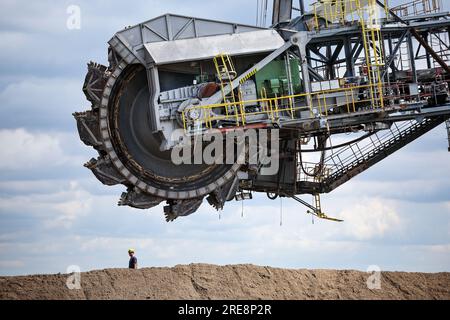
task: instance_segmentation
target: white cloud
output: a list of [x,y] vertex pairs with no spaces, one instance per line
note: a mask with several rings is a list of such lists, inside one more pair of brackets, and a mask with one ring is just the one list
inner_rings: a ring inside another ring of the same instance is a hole
[[449,201],[445,203],[446,208],[449,212],[450,214],[450,201]]
[[[44,111],[48,112],[53,111],[58,112],[57,106],[64,109],[66,103],[71,101],[82,95],[81,89],[82,85],[81,79],[51,78],[30,77],[24,78],[18,82],[12,83],[5,87],[0,94],[0,101],[2,101],[2,108],[8,107],[12,109],[28,107],[30,108],[28,116]],[[42,105],[36,105],[36,102],[40,102]],[[84,65],[79,67],[84,69]]]
[[80,245],[80,250],[88,252],[92,251],[107,250],[113,248],[128,248],[132,246],[134,249],[143,251],[149,249],[154,248],[155,240],[148,238],[147,239],[143,238],[121,237],[99,237],[87,238],[77,237],[77,241],[79,241]]
[[0,182],[0,193],[20,194],[41,193],[50,193],[59,188],[58,182],[55,182],[55,180],[4,180]]
[[435,253],[441,254],[445,255],[450,256],[450,244],[441,244],[439,245],[435,245],[425,246],[430,252]]
[[[437,173],[418,179],[415,174],[410,177],[391,179],[387,178],[385,179],[379,174],[378,179],[374,180],[368,178],[362,175],[348,182],[332,193],[330,196],[334,198],[338,193],[339,197],[352,198],[377,197],[385,199],[391,199],[404,200],[418,202],[431,202],[448,201],[450,197],[447,191],[450,187],[450,181],[448,175],[444,174],[439,175]],[[396,170],[402,170],[402,165],[395,165]],[[439,171],[439,166],[437,163],[434,170]],[[383,172],[382,164],[377,172]]]
[[[262,205],[245,204],[244,219],[240,215],[240,204],[233,203],[223,212],[221,221],[206,204],[195,215],[167,224],[162,217],[161,208],[145,211],[115,206],[116,196],[94,196],[74,182],[48,194],[34,194],[0,200],[0,212],[20,213],[24,211],[39,218],[38,223],[44,223],[46,235],[27,243],[25,239],[3,239],[0,243],[0,252],[5,255],[15,252],[26,258],[25,262],[31,273],[37,272],[30,265],[30,255],[40,252],[40,271],[49,272],[45,257],[54,256],[59,258],[51,265],[52,270],[64,270],[68,264],[78,264],[85,270],[109,267],[122,267],[126,261],[126,251],[130,246],[136,249],[141,266],[159,266],[202,262],[219,264],[250,263],[283,267],[304,268],[358,268],[363,270],[374,261],[391,269],[426,270],[445,270],[447,248],[439,245],[417,245],[413,252],[425,252],[431,258],[422,262],[408,254],[408,264],[402,264],[404,260],[391,260],[406,246],[388,241],[390,235],[399,229],[400,208],[382,199],[366,202],[362,201],[342,212],[336,208],[337,216],[347,218],[344,223],[317,220],[311,225],[311,217],[304,214],[305,209],[292,202],[283,201],[283,227],[279,225],[279,203],[257,199]],[[411,234],[421,226],[408,226]],[[80,222],[76,228],[71,228],[76,222]],[[95,253],[96,259],[88,258]],[[9,206],[5,207],[3,202],[8,202]],[[5,266],[4,270],[14,270]]]
[[58,22],[64,27],[65,17],[65,9],[66,7],[61,0],[60,5],[55,5],[55,3],[47,0],[36,2],[25,2],[21,3],[17,1],[9,0],[2,0],[2,9],[0,16],[5,26],[10,29],[17,29],[27,31],[51,33],[56,32],[55,28]]
[[20,268],[25,266],[25,264],[23,261],[19,260],[0,260],[0,268]]
[[0,147],[2,151],[2,156],[0,159],[0,169],[9,170],[39,169],[64,165],[80,165],[82,161],[79,156],[72,156],[66,155],[63,149],[64,136],[54,133],[42,133],[38,132],[34,133],[22,128],[10,130],[6,129],[0,130]]
[[[73,111],[81,111],[87,108],[89,105],[84,96],[81,89],[83,83],[83,79],[61,78],[55,77],[55,78],[33,77],[35,76],[20,79],[6,85],[0,93],[0,115],[2,119],[1,126],[8,128],[14,127],[41,128],[45,129],[52,128],[69,128],[75,129],[75,121],[72,116]],[[79,68],[86,69],[82,64]]]
[[84,216],[90,213],[92,209],[93,198],[91,194],[80,188],[77,182],[71,182],[69,190],[70,196],[67,200],[54,204],[53,209],[60,214],[54,219],[46,221],[46,226],[52,228],[57,228],[61,227],[66,228],[70,228],[77,218]]
[[3,40],[0,45],[1,50],[2,49],[9,50],[14,50],[11,48],[22,48],[22,49],[27,45],[27,41],[28,39],[27,35],[21,32],[17,31],[0,31],[0,36]]
[[[248,23],[254,22],[255,3],[232,0],[219,11],[212,12],[201,0],[185,1],[136,1],[131,8],[127,2],[111,1],[106,7],[103,2],[78,1],[82,11],[82,30],[69,32],[66,28],[66,7],[73,2],[44,0],[38,2],[3,0],[0,15],[0,36],[4,41],[0,45],[1,74],[0,109],[1,126],[13,129],[0,131],[0,170],[14,171],[0,185],[0,252],[3,257],[19,254],[29,272],[64,271],[68,263],[86,261],[86,267],[121,266],[128,247],[135,246],[145,266],[196,262],[227,263],[249,262],[287,267],[341,267],[366,266],[368,261],[387,264],[399,269],[424,270],[449,269],[449,218],[443,215],[428,216],[431,207],[440,210],[435,204],[403,203],[414,196],[446,190],[450,165],[446,151],[445,132],[441,126],[410,147],[404,149],[323,199],[324,210],[332,216],[344,218],[344,223],[316,220],[313,226],[305,208],[291,200],[283,200],[283,227],[279,226],[280,206],[278,201],[270,202],[259,196],[244,205],[244,219],[240,215],[240,203],[228,203],[220,221],[216,212],[205,203],[196,214],[169,224],[165,224],[161,207],[144,211],[115,206],[122,187],[109,188],[102,185],[86,170],[86,176],[101,196],[90,193],[76,176],[72,182],[67,177],[75,165],[79,166],[88,159],[79,157],[80,152],[94,153],[79,142],[71,112],[86,110],[88,105],[81,91],[86,62],[92,59],[106,63],[106,40],[123,27],[149,19],[166,12]],[[32,181],[14,181],[23,168],[30,170],[23,176],[30,180],[29,173],[39,172],[50,167],[57,180],[42,174],[46,180]],[[1,273],[15,272],[21,261],[0,261]],[[400,230],[408,235],[399,241],[390,236]],[[70,130],[72,136],[49,132],[48,130]],[[406,249],[402,241],[418,244],[412,250]],[[58,165],[66,171],[53,172]],[[436,231],[424,238],[428,230]],[[395,197],[403,200],[387,201]],[[95,260],[89,255],[95,251]],[[33,131],[37,127],[44,131]]]
[[356,203],[343,210],[339,215],[345,222],[345,230],[346,234],[359,240],[367,240],[383,236],[392,231],[398,229],[401,224],[401,220],[399,215],[391,203],[381,199],[372,199],[365,202]]
[[76,181],[72,181],[66,189],[64,185],[59,191],[47,194],[30,193],[32,194],[0,198],[0,218],[2,214],[10,213],[16,213],[34,219],[37,224],[47,229],[51,229],[70,228],[77,219],[88,214],[92,211],[93,201],[93,196],[79,185]]

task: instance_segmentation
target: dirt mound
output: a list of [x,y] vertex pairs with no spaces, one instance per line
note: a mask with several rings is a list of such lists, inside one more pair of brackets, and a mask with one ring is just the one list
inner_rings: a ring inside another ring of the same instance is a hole
[[0,299],[450,299],[450,273],[438,273],[434,274],[424,273],[387,272],[381,273],[381,290],[367,288],[368,273],[356,271],[318,270],[295,270],[243,265],[220,266],[201,264],[186,265],[169,268],[147,268],[138,270],[118,269],[109,269],[81,273],[81,289],[69,290],[66,284],[68,274],[7,277],[0,277]]

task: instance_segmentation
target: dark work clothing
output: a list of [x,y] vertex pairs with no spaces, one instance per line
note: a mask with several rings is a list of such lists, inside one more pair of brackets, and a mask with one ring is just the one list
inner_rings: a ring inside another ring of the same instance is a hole
[[137,258],[135,256],[131,256],[133,257],[130,257],[129,264],[129,268],[133,268],[134,269],[136,267],[137,263]]

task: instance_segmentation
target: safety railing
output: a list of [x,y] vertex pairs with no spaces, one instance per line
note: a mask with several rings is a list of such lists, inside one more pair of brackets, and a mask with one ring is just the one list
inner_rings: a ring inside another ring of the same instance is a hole
[[354,142],[330,152],[329,156],[325,157],[322,163],[304,162],[298,161],[297,167],[297,181],[302,182],[321,182],[325,181],[329,178],[335,177],[350,169],[362,164],[370,158],[383,151],[387,147],[391,146],[408,133],[410,128],[414,128],[415,121],[406,121],[399,124],[394,123],[389,129],[371,134],[366,134],[366,137],[363,136],[364,139]]
[[329,165],[325,165],[320,166],[320,164],[311,162],[302,162],[298,161],[297,164],[298,169],[297,170],[297,182],[320,182],[325,179],[329,177],[333,172],[333,167]]
[[[381,24],[380,7],[376,0],[322,0],[312,4],[314,13],[315,29],[319,30],[323,28],[327,29],[331,27],[343,25],[350,23],[358,23],[361,27],[362,38],[364,47],[365,65],[369,71],[367,75],[370,84],[375,84],[370,89],[370,97],[374,105],[378,99],[383,105],[382,88],[382,79],[381,74],[384,67],[384,51],[383,39],[381,35]],[[384,1],[386,18],[388,15],[389,5],[387,0]]]
[[319,1],[312,4],[314,15],[314,21],[316,30],[320,30],[322,28],[329,28],[333,25],[339,24],[344,25],[349,22],[353,22],[357,20],[357,11],[358,9],[356,0],[340,0],[336,1],[330,0],[325,0],[323,1]]
[[[268,98],[264,89],[261,94],[262,98],[255,100],[246,100],[238,99],[234,102],[227,101],[223,103],[208,105],[196,105],[186,108],[182,114],[183,125],[186,132],[197,131],[200,123],[205,130],[215,128],[218,121],[227,122],[236,127],[241,127],[246,125],[249,121],[249,117],[265,116],[259,122],[269,121],[276,124],[282,117],[287,120],[292,119],[298,119],[298,113],[304,111],[309,112],[310,117],[322,116],[327,117],[332,109],[337,108],[344,108],[344,111],[348,113],[358,112],[359,106],[363,106],[367,109],[374,109],[383,108],[384,104],[379,100],[374,102],[368,93],[373,89],[374,84],[356,85],[352,84],[348,84],[343,87],[334,89],[323,90],[310,93],[305,93],[276,97],[278,96]],[[330,103],[334,95],[340,95],[345,98],[345,103],[339,105],[335,103]],[[248,105],[259,106],[258,111],[246,111]],[[191,115],[195,115],[194,119]]]
[[441,12],[443,7],[442,0],[416,0],[391,8],[391,10],[397,15],[401,17],[415,16],[427,14],[437,13]]
[[[379,100],[373,105],[369,92],[371,88],[378,84],[367,84],[363,85],[347,84],[340,88],[276,97],[269,97],[263,88],[260,99],[243,101],[241,94],[235,102],[228,102],[210,105],[196,105],[186,108],[181,115],[184,127],[187,133],[201,131],[220,127],[220,121],[225,125],[235,127],[243,127],[249,124],[260,123],[277,123],[280,119],[287,120],[299,119],[299,112],[309,112],[310,118],[319,117],[328,117],[336,108],[340,108],[342,112],[351,113],[382,109],[389,106],[403,107],[405,105],[427,99],[433,93],[420,90],[411,92],[410,84],[400,83],[385,84],[379,89],[383,94],[383,104]],[[336,95],[345,101],[339,105],[331,102]],[[257,111],[249,111],[248,105],[259,107]],[[192,114],[198,116],[192,119]]]
[[322,162],[318,163],[304,162],[298,161],[298,166],[297,181],[323,182],[327,183],[327,180],[337,179],[359,166],[366,166],[370,160],[381,154],[385,154],[389,149],[396,148],[400,145],[404,145],[411,137],[432,126],[436,125],[432,120],[428,119],[418,123],[414,120],[410,120],[399,123],[393,123],[390,128],[377,132],[367,133],[359,138],[343,146],[330,151],[330,153]]
[[365,139],[359,142],[353,143],[339,149],[332,153],[324,159],[324,164],[331,168],[331,172],[334,173],[349,167],[353,163],[360,161],[365,161],[367,157],[377,150],[381,150],[385,145],[397,137],[401,137],[404,132],[416,122],[412,121],[406,121],[399,124],[394,123],[391,128],[369,136]]
[[[321,0],[311,4],[314,19],[313,20],[313,29],[318,30],[342,26],[355,23],[365,23],[375,15],[379,15],[379,6],[375,0]],[[385,8],[385,16],[389,17],[389,0],[382,0]]]

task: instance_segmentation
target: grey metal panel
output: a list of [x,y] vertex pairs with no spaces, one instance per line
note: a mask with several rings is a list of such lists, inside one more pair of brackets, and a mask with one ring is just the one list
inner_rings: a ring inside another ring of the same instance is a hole
[[187,17],[171,16],[172,26],[172,31],[173,35],[172,39],[175,40],[191,38],[196,37],[196,32],[195,19],[193,18]]
[[143,27],[142,29],[143,41],[138,45],[142,45],[142,43],[151,42],[165,41],[163,38],[151,30],[146,27]]
[[127,64],[137,63],[140,60],[137,60],[141,57],[135,52],[133,50],[123,38],[118,35],[111,39],[109,43],[111,46],[122,59],[127,62]]
[[[166,14],[117,32],[109,42],[112,48],[124,59],[129,63],[135,63],[139,62],[145,65],[145,55],[142,49],[144,43],[154,43],[185,39],[190,39],[218,35],[244,33],[268,29],[247,25],[243,25],[234,23],[217,21],[171,14]],[[146,62],[152,63],[151,59]]]
[[163,40],[168,40],[170,39],[168,26],[167,21],[167,20],[171,20],[169,16],[163,16],[154,19],[144,24],[145,27],[151,30],[156,34],[160,36]]
[[[122,35],[127,38],[131,34],[137,35],[140,31],[141,28],[153,31],[160,39],[156,41],[166,41],[175,40],[178,33],[187,25],[192,24],[192,27],[182,32],[184,34],[183,38],[194,38],[202,36],[207,36],[234,33],[239,33],[260,30],[264,30],[265,28],[228,22],[217,21],[199,18],[185,16],[172,14],[167,14],[155,18],[134,26],[125,29],[116,33]],[[130,30],[134,30],[131,33]]]
[[273,9],[272,24],[274,25],[276,24],[290,21],[292,16],[292,0],[275,0],[274,2]]
[[[241,25],[236,25],[236,27],[235,32],[238,33],[242,33],[247,32],[254,31],[258,30],[258,28],[252,27]],[[259,28],[259,30],[263,30],[263,28]]]
[[195,23],[197,30],[198,37],[201,37],[217,35],[230,34],[235,33],[236,27],[236,25],[232,24],[225,24],[220,22],[201,20],[196,20]]
[[143,39],[142,41],[141,33],[139,28],[132,28],[125,30],[119,34],[122,39],[125,39],[128,45],[133,48],[134,47],[142,43]]
[[149,56],[155,63],[159,65],[163,64],[206,59],[210,59],[220,53],[227,53],[231,55],[242,55],[273,51],[283,46],[285,42],[282,38],[276,31],[267,29],[268,30],[262,30],[237,34],[232,34],[190,39],[178,40],[165,42],[149,43],[144,45]]

